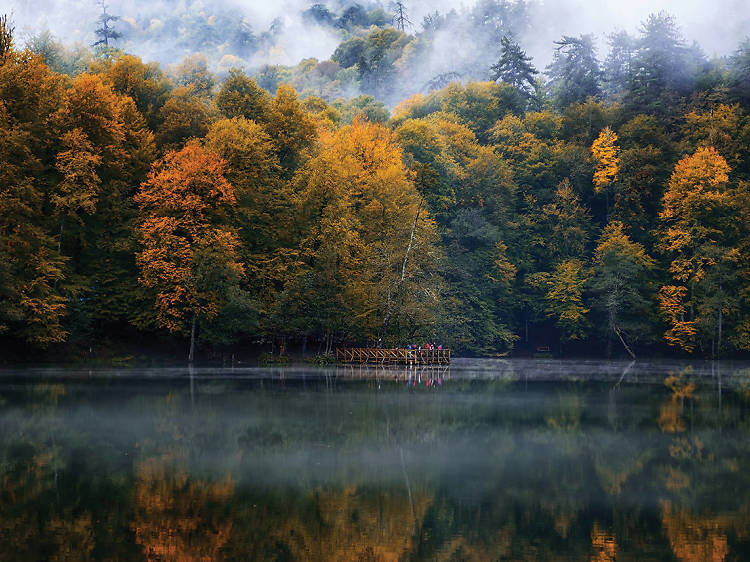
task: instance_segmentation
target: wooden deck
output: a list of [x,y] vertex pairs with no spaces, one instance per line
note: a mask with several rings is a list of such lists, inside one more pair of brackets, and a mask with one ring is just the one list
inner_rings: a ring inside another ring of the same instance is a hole
[[336,358],[338,362],[347,363],[388,364],[442,365],[450,364],[451,350],[425,349],[418,350],[398,349],[364,348],[348,348],[340,349],[336,348]]

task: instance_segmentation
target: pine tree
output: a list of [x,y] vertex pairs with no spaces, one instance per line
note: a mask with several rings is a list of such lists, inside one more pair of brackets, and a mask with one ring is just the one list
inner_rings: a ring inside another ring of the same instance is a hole
[[573,103],[585,101],[589,97],[599,98],[601,91],[601,69],[598,61],[592,35],[582,35],[578,37],[564,36],[561,40],[554,42],[557,46],[553,55],[553,61],[547,68],[546,72],[550,79],[550,86],[559,107],[565,107]]
[[616,96],[625,92],[630,88],[633,75],[633,59],[636,48],[636,42],[625,30],[607,35],[607,39],[610,49],[603,65],[603,79],[604,89],[608,96]]
[[122,37],[122,34],[109,25],[112,23],[119,20],[120,16],[115,16],[107,13],[107,7],[104,0],[100,0],[98,2],[102,9],[102,14],[98,17],[99,27],[94,31],[98,38],[91,46],[102,46],[105,48],[110,48],[110,42],[118,39]]
[[413,26],[412,22],[409,20],[405,2],[398,0],[392,3],[392,8],[394,12],[393,19],[393,24],[395,28],[403,32],[408,28]]
[[539,73],[531,63],[532,57],[526,55],[518,43],[514,41],[505,34],[501,40],[501,56],[497,63],[491,67],[492,73],[491,78],[497,82],[502,81],[512,85],[528,98],[535,96],[536,92],[536,85],[535,76]]
[[687,61],[687,50],[674,17],[664,12],[651,14],[641,26],[641,36],[633,62],[632,85],[626,100],[634,112],[667,114],[675,104],[673,96],[687,93],[693,78],[689,75]]
[[8,21],[8,16],[5,14],[0,17],[0,64],[2,64],[9,53],[13,50],[14,42],[14,27],[12,23]]

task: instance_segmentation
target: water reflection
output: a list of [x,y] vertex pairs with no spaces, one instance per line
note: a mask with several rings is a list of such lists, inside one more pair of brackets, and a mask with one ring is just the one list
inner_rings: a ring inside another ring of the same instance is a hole
[[44,370],[3,373],[0,382],[0,549],[2,559],[309,560],[665,559],[694,560],[747,559],[750,555],[750,439],[750,370],[741,365],[617,364],[498,361],[458,363],[449,368],[390,368],[347,366],[315,370],[298,367],[262,370],[185,370],[76,373]]

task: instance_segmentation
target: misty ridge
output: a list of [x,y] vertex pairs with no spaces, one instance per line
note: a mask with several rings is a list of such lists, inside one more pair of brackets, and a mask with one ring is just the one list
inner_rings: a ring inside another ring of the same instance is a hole
[[[329,102],[369,95],[391,108],[415,93],[428,93],[452,82],[488,81],[500,78],[493,68],[502,54],[502,37],[511,38],[530,58],[536,73],[527,88],[540,96],[554,89],[556,71],[579,55],[560,43],[566,37],[581,41],[590,48],[596,71],[603,71],[603,94],[617,94],[619,73],[642,51],[650,17],[668,18],[682,53],[673,63],[684,77],[685,91],[700,66],[719,69],[741,40],[749,18],[747,8],[732,0],[720,3],[714,11],[686,3],[629,3],[628,11],[616,6],[591,7],[570,1],[554,3],[537,0],[482,0],[475,2],[352,2],[341,0],[317,3],[296,0],[274,3],[209,3],[185,0],[165,0],[161,2],[123,1],[104,5],[87,0],[64,5],[52,1],[43,6],[47,21],[38,21],[39,6],[32,11],[13,0],[11,16],[30,49],[42,55],[50,66],[60,73],[75,74],[88,69],[90,59],[125,52],[139,56],[145,62],[160,62],[177,80],[186,67],[203,66],[222,82],[232,69],[239,69],[253,77],[259,85],[274,94],[279,81],[292,84],[302,97],[317,96]],[[106,54],[96,44],[103,8],[107,10],[113,35]],[[373,109],[372,100],[358,102],[370,106],[368,117],[388,119],[384,109]],[[697,37],[683,35],[683,16]]]

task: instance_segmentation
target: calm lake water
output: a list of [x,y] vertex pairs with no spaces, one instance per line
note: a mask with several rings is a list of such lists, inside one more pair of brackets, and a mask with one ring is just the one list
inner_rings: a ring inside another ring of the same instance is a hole
[[213,560],[584,560],[750,560],[750,364],[621,363],[502,360],[456,360],[450,368],[435,370],[339,368],[93,370],[34,369],[0,370],[0,560]]

